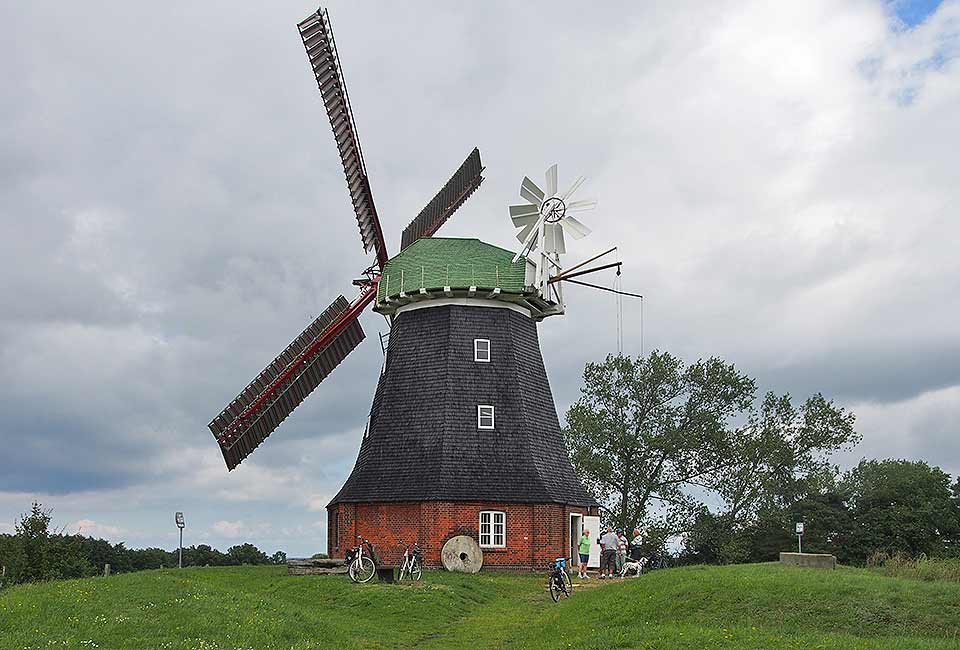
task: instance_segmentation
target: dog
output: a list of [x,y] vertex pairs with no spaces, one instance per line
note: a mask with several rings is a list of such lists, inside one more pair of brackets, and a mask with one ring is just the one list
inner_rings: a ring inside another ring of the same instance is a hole
[[634,576],[639,577],[642,573],[648,561],[647,558],[642,558],[638,560],[627,560],[624,564],[620,573],[621,578],[625,577],[632,572]]

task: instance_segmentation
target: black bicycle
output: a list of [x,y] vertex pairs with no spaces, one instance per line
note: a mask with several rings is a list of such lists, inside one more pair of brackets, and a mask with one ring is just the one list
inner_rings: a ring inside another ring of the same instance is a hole
[[555,602],[559,601],[561,597],[565,597],[569,598],[572,594],[573,590],[572,580],[565,569],[566,561],[566,557],[557,557],[550,566],[551,571],[548,586],[551,596]]
[[655,553],[650,556],[644,568],[644,572],[662,569],[666,569],[670,567],[670,557],[663,553]]

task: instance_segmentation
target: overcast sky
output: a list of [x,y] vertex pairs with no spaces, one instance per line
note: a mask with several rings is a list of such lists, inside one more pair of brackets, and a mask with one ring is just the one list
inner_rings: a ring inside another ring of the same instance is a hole
[[[960,218],[960,2],[625,2],[627,3],[337,3],[329,7],[384,233],[395,251],[401,231],[476,145],[486,166],[485,183],[440,232],[516,247],[506,211],[525,173],[539,180],[548,165],[558,162],[562,184],[583,173],[601,208],[583,216],[594,234],[568,247],[571,262],[617,244],[624,262],[623,288],[644,293],[644,347],[669,350],[688,360],[719,354],[757,378],[761,388],[805,397],[818,390],[856,412],[863,443],[838,460],[847,466],[863,457],[921,458],[960,473]],[[369,311],[361,320],[369,338],[251,458],[230,474],[205,424],[339,293],[354,297],[350,281],[372,261],[363,254],[332,135],[295,26],[315,7],[302,3],[0,2],[3,35],[0,80],[0,532],[7,532],[34,498],[53,508],[56,524],[133,546],[176,546],[173,511],[186,511],[186,544],[207,543],[223,548],[242,540],[298,557],[325,549],[325,505],[352,468],[379,368],[382,318]],[[616,350],[616,303],[610,295],[572,286],[567,292],[568,314],[541,324],[541,342],[560,416],[578,395],[583,365]],[[639,302],[624,300],[624,352],[640,354]]]

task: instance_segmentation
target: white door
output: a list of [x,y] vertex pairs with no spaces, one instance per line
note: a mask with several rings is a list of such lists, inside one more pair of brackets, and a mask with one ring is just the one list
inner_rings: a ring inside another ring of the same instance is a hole
[[584,516],[583,521],[584,529],[589,529],[590,533],[589,537],[591,541],[590,552],[588,564],[588,568],[599,568],[600,564],[600,547],[598,542],[600,535],[600,517],[594,516]]

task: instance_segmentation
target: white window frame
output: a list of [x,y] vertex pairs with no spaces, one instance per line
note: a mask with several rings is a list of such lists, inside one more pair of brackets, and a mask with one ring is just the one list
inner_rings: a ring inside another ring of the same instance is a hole
[[[502,511],[486,510],[488,511],[480,511],[479,516],[478,530],[479,544],[482,548],[506,548],[506,514]],[[487,521],[483,521],[486,517]]]
[[[492,405],[477,405],[477,427],[481,430],[491,430],[495,429],[495,407]],[[484,420],[489,417],[489,425],[485,425]],[[489,413],[484,414],[484,409],[489,409]]]
[[[490,339],[474,339],[474,344],[475,362],[490,362],[492,357]],[[482,358],[480,344],[485,342],[486,346],[485,354],[486,358]]]

